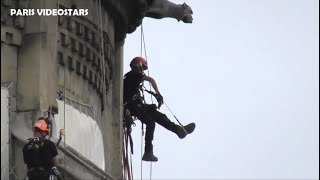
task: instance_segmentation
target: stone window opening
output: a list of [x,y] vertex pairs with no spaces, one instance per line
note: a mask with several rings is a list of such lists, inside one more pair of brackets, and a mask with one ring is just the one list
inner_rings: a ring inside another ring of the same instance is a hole
[[73,64],[73,60],[72,57],[68,56],[68,66],[69,70],[74,70],[75,69]]
[[68,41],[67,37],[64,33],[60,33],[60,41],[62,46],[67,47],[68,45]]
[[96,68],[97,72],[100,72],[101,70],[101,60],[99,56],[97,59],[97,67]]
[[92,84],[93,82],[93,74],[91,70],[89,70],[89,84]]
[[87,47],[86,57],[86,61],[91,61],[92,59],[92,53],[89,47]]
[[87,75],[87,66],[83,65],[83,79],[87,79],[88,78]]
[[12,44],[13,42],[13,33],[7,32],[6,33],[6,41],[8,44]]
[[73,38],[71,38],[71,47],[72,51],[78,51],[78,46],[76,45],[78,45],[76,40]]
[[97,58],[96,59],[96,55],[97,54],[93,53],[92,58],[92,64],[94,68],[97,64],[96,60]]
[[80,41],[79,43],[79,51],[81,57],[82,55],[82,58],[85,54],[83,45]]
[[76,61],[76,73],[79,75],[81,75],[81,65],[79,61]]
[[82,35],[82,27],[83,27],[79,22],[75,22],[76,26],[76,34],[80,36]]
[[84,28],[84,36],[85,40],[89,40],[90,39],[89,32],[90,31],[88,27],[86,25]]
[[63,56],[63,53],[59,51],[57,53],[57,60],[60,65],[64,66],[65,64]]
[[95,88],[97,88],[97,82],[98,78],[97,80],[97,75],[94,75],[94,79],[93,86]]

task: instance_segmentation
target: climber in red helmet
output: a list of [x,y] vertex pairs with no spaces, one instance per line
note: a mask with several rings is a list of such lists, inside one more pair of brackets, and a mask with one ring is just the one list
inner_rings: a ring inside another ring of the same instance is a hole
[[153,153],[153,146],[152,144],[156,122],[168,130],[174,132],[181,139],[185,138],[187,134],[189,134],[193,132],[195,128],[195,123],[191,123],[183,127],[180,126],[174,123],[164,114],[158,111],[156,104],[146,104],[140,92],[140,86],[143,81],[147,81],[151,83],[152,86],[155,91],[154,95],[157,100],[158,104],[158,109],[163,103],[163,98],[157,86],[156,82],[153,78],[148,76],[144,74],[144,70],[148,69],[148,65],[146,60],[141,57],[136,57],[130,62],[131,71],[125,74],[124,79],[124,105],[125,111],[129,110],[131,115],[137,117],[142,123],[146,124],[145,150],[142,160],[147,161],[158,161],[158,159]]

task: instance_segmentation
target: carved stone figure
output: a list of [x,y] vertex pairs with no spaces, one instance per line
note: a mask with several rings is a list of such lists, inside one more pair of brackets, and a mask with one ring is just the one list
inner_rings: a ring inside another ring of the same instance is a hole
[[[137,27],[141,25],[144,17],[148,17],[157,19],[168,18],[173,18],[178,20],[176,21],[182,21],[185,23],[192,23],[193,19],[192,15],[193,12],[190,6],[185,3],[181,4],[176,4],[168,0],[129,0],[127,8],[128,6],[126,17],[128,17],[127,22],[126,20],[127,24],[121,25],[123,26],[127,26],[127,32],[119,32],[123,28],[121,27],[118,28],[118,35],[116,34],[117,39],[123,40],[127,33],[131,33],[135,31]],[[110,6],[105,6],[108,7]]]
[[181,4],[176,4],[167,0],[153,0],[145,16],[157,19],[166,18],[174,18],[178,20],[178,21],[182,20],[185,23],[192,23],[193,19],[192,14],[194,13],[193,12],[190,6],[185,3]]

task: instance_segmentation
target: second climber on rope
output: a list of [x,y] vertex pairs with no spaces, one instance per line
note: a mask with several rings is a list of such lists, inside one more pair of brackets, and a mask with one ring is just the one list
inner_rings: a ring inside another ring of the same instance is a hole
[[141,57],[136,57],[130,62],[131,71],[125,74],[124,79],[124,105],[125,111],[128,110],[130,111],[131,115],[137,117],[142,123],[146,124],[145,147],[145,151],[142,160],[147,161],[158,161],[158,159],[153,153],[153,146],[152,142],[154,137],[155,123],[159,124],[168,130],[174,132],[181,139],[185,138],[187,134],[189,134],[193,132],[195,128],[195,123],[191,123],[187,125],[182,127],[178,125],[173,122],[164,114],[158,111],[156,104],[146,104],[143,97],[140,93],[140,86],[143,81],[147,81],[151,83],[152,86],[155,91],[154,95],[158,102],[158,109],[163,103],[163,98],[160,93],[155,80],[151,77],[144,74],[144,70],[148,69],[147,61]]

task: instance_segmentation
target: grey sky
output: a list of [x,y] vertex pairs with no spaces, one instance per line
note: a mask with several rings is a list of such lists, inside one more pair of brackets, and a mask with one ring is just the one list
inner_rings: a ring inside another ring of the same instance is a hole
[[[154,142],[154,153],[160,160],[152,165],[152,179],[315,179],[319,179],[319,47],[319,2],[314,0],[184,0],[194,10],[194,24],[185,24],[172,19],[157,20],[148,18],[143,19],[150,75],[155,78],[165,101],[182,123],[196,122],[197,126],[194,133],[181,140],[174,134],[157,125]],[[129,62],[135,56],[140,55],[140,28],[135,33],[128,35],[126,40],[124,62],[124,73],[129,70]],[[135,152],[133,156],[134,178],[140,180],[140,158],[141,125],[139,121],[134,129],[134,142]],[[150,163],[143,162],[143,179],[150,179]],[[176,122],[166,107],[162,105],[161,112],[166,113],[171,120]],[[176,4],[185,2],[175,0]],[[146,96],[146,100],[150,102],[150,97]]]

